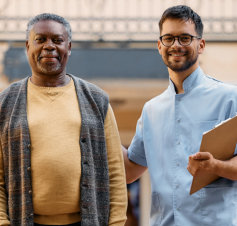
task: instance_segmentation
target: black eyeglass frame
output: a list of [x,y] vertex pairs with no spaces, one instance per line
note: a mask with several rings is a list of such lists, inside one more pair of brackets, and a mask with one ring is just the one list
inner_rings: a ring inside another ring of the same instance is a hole
[[[190,34],[183,34],[178,36],[174,36],[169,34],[165,34],[165,35],[159,37],[159,38],[161,42],[164,46],[169,47],[173,45],[176,39],[176,37],[178,41],[181,46],[189,46],[192,42],[194,38],[199,39],[203,38],[202,37],[196,36],[194,36]],[[165,45],[162,40],[164,36],[171,36],[173,37],[173,41],[172,44],[168,45]],[[180,37],[182,36],[188,36],[192,39],[190,39],[190,43],[183,45],[180,41]]]

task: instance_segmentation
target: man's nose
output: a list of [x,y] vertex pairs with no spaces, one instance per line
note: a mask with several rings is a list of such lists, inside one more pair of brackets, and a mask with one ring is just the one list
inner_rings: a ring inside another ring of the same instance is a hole
[[179,41],[179,37],[174,37],[174,42],[172,46],[177,46],[175,45],[181,46],[180,42]]
[[55,49],[55,45],[51,39],[47,39],[45,43],[44,44],[44,49],[52,50]]

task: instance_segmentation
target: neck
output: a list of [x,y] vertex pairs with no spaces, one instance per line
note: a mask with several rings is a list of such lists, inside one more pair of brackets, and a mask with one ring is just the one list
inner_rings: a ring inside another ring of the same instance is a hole
[[172,81],[173,82],[175,86],[176,92],[178,94],[184,93],[183,84],[184,80],[189,76],[196,70],[198,66],[194,68],[190,68],[184,71],[179,72],[171,70],[172,69],[168,68],[169,76]]
[[30,79],[32,83],[38,86],[47,87],[57,87],[64,86],[68,84],[70,80],[70,76],[69,76],[65,73],[58,75],[41,75],[33,73]]

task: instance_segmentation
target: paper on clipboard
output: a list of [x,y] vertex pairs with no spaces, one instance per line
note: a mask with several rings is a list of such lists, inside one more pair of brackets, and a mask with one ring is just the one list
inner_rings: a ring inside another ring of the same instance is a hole
[[[229,159],[233,156],[235,149],[237,141],[237,116],[234,117],[223,122],[217,126],[213,129],[203,134],[202,140],[200,148],[200,152],[205,151],[205,152],[209,152],[217,159],[221,160],[225,160]],[[208,174],[204,171],[198,170],[194,176],[190,190],[190,195],[204,187],[219,178],[219,176],[212,174]]]

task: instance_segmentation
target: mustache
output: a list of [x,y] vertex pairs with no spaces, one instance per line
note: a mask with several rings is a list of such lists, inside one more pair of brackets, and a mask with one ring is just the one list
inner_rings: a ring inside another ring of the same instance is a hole
[[182,53],[180,54],[185,54],[188,52],[183,50],[178,50],[172,49],[174,50],[170,50],[169,49],[168,54],[172,54],[173,53],[177,54]]
[[51,52],[52,51],[45,51],[38,56],[38,60],[40,60],[42,58],[57,58],[59,61],[61,59],[59,55]]

